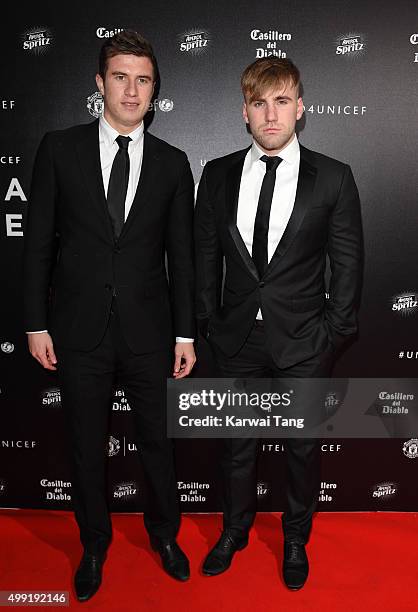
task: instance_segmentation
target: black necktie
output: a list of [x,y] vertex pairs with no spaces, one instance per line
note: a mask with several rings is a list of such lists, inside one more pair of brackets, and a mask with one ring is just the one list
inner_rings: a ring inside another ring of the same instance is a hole
[[128,150],[128,145],[132,138],[119,135],[116,139],[119,149],[115,157],[112,165],[107,194],[107,203],[110,217],[112,221],[115,239],[119,237],[124,223],[125,215],[125,203],[129,178],[130,164]]
[[280,157],[263,155],[260,159],[266,163],[266,170],[261,187],[254,227],[252,251],[252,258],[257,268],[261,279],[267,267],[268,261],[268,236],[270,212],[276,177],[276,169],[282,160]]

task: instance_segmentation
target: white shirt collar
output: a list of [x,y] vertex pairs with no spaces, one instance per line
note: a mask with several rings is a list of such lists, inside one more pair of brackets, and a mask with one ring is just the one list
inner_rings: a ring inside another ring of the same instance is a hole
[[[295,133],[293,140],[284,148],[276,155],[286,162],[292,164],[298,160],[300,153],[299,143]],[[251,149],[251,163],[255,163],[259,161],[261,156],[266,155],[257,144],[254,139]]]
[[[102,114],[99,119],[99,137],[100,141],[105,143],[109,147],[113,146],[116,139],[119,135],[119,132],[112,127],[106,120]],[[135,146],[139,142],[143,136],[144,130],[144,125],[143,120],[140,125],[136,129],[130,133],[125,135],[130,137],[132,141],[132,145],[130,146]]]

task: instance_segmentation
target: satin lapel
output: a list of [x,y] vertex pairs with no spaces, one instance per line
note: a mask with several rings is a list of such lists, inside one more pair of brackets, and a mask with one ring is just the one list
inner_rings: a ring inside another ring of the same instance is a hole
[[119,239],[120,240],[124,237],[141,209],[147,201],[151,189],[157,179],[158,174],[161,170],[158,165],[159,161],[158,151],[152,136],[145,132],[144,137],[143,157],[140,176],[137,188],[133,202]]
[[113,241],[113,230],[107,209],[107,205],[103,183],[100,155],[98,126],[100,122],[96,121],[86,126],[86,135],[76,145],[76,149],[81,171],[86,183],[87,188],[100,216],[103,220],[109,238]]
[[269,263],[266,274],[270,272],[271,268],[276,264],[289,248],[295,237],[302,223],[310,204],[317,174],[317,170],[306,158],[305,148],[301,147],[301,154],[299,172],[295,201],[292,213],[282,237]]
[[241,178],[245,156],[248,149],[243,152],[243,157],[235,164],[231,167],[227,174],[226,181],[226,193],[227,221],[228,229],[236,247],[250,272],[257,280],[259,279],[258,272],[239,231],[237,227],[237,214],[239,194]]

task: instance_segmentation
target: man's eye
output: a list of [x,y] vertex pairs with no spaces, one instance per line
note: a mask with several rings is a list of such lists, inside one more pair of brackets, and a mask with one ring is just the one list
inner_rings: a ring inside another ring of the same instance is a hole
[[260,107],[264,104],[261,102],[255,102],[254,105],[256,108]]
[[116,80],[122,81],[124,79],[124,75],[116,75]]

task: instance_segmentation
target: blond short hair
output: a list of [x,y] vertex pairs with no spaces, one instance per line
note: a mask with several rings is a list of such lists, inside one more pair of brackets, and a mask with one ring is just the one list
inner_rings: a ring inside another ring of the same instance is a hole
[[251,102],[262,96],[264,92],[273,88],[279,88],[283,89],[290,83],[296,88],[298,97],[300,88],[300,73],[297,67],[288,59],[283,59],[275,57],[259,58],[248,66],[244,71],[241,78],[241,86],[244,98]]

